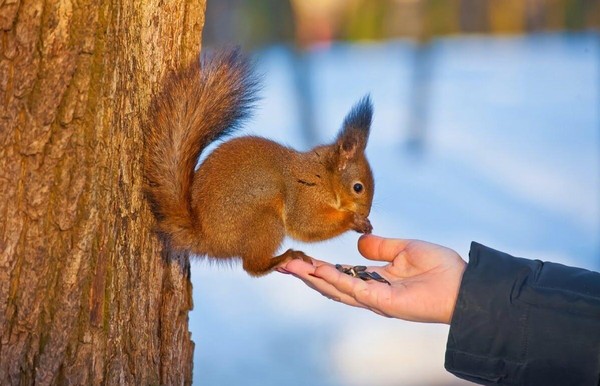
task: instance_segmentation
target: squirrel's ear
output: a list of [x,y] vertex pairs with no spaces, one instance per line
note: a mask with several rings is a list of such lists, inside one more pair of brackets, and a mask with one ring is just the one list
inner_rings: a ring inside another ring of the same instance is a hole
[[357,104],[355,104],[344,120],[343,126],[336,140],[337,154],[338,157],[337,162],[338,171],[345,169],[349,161],[353,159],[357,154],[363,153],[366,147],[369,135],[373,112],[371,100],[369,94],[360,100]]

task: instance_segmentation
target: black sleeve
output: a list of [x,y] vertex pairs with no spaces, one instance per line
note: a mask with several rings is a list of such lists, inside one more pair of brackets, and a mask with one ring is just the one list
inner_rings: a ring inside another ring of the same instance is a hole
[[517,258],[472,242],[469,262],[462,280],[455,310],[452,318],[445,359],[445,366],[448,371],[461,378],[481,384],[516,385],[559,385],[600,386],[600,273],[553,263]]

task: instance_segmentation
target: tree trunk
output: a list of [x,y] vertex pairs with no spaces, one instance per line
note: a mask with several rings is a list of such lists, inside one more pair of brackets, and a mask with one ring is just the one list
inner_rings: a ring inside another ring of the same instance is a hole
[[166,72],[192,60],[199,54],[201,29],[204,23],[205,0],[0,0],[0,385],[21,384],[191,384],[193,345],[188,328],[188,311],[192,308],[189,256],[161,254],[161,245],[153,231],[153,219],[142,193],[141,159],[143,152],[142,132],[149,103]]

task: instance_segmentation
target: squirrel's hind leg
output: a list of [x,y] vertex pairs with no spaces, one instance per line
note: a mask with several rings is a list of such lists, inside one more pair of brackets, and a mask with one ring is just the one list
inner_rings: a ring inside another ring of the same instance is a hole
[[248,226],[248,231],[244,250],[242,254],[243,268],[246,272],[252,276],[261,276],[269,273],[274,270],[277,266],[293,259],[301,259],[308,262],[313,262],[310,258],[302,252],[290,249],[278,256],[273,256],[279,248],[285,236],[285,227],[277,210],[268,211],[266,209],[258,219]]

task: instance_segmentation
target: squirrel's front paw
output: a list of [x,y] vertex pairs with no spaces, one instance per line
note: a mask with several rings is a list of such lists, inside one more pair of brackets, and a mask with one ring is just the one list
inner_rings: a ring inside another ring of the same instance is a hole
[[297,250],[289,249],[281,256],[285,256],[287,258],[286,260],[296,259],[300,259],[304,261],[312,264],[312,259],[307,255],[303,252]]
[[355,214],[354,217],[354,221],[352,227],[352,229],[360,233],[367,234],[373,233],[372,232],[373,228],[368,218]]

